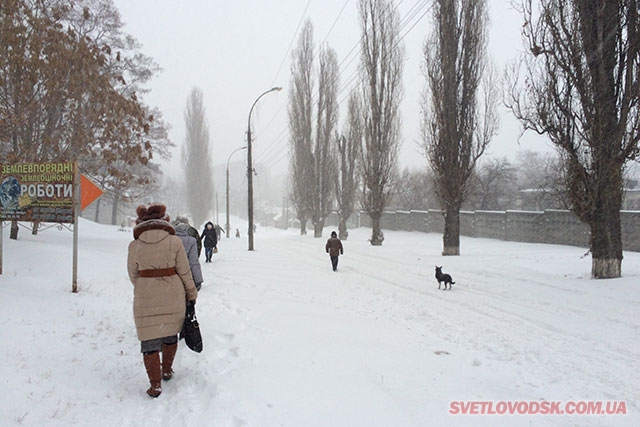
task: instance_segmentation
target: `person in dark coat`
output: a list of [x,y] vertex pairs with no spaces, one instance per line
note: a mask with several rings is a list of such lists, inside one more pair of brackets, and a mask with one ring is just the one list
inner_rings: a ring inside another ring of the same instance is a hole
[[337,271],[338,261],[339,255],[344,253],[342,244],[335,231],[333,231],[325,246],[326,253],[329,253],[332,265],[333,271]]
[[[195,238],[190,235],[189,228],[193,228],[188,223],[183,217],[179,217],[174,221],[173,225],[175,229],[175,235],[179,237],[181,240],[185,249],[190,266],[193,279],[197,290],[200,291],[203,281],[203,277],[200,263],[198,257],[197,242]],[[199,239],[199,233],[196,232]]]
[[210,221],[205,224],[205,227],[200,237],[203,239],[203,244],[205,251],[206,262],[211,262],[214,249],[217,245],[217,233],[213,223]]

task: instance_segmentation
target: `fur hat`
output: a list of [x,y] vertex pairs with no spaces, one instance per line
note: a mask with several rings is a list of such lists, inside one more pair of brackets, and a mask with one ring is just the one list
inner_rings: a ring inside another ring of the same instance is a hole
[[190,225],[189,220],[188,218],[184,216],[178,215],[174,221],[174,224],[178,224],[181,223],[185,224]]
[[335,238],[336,236],[337,238],[337,233],[334,231],[331,232],[331,237]]
[[154,219],[157,219],[166,221],[170,221],[170,217],[166,213],[166,205],[159,203],[152,203],[146,206],[144,205],[139,205],[136,210],[138,217],[136,220],[136,224],[140,224],[142,222]]
[[136,220],[136,225],[133,230],[134,239],[138,239],[143,232],[156,229],[163,230],[174,236],[175,234],[175,228],[169,223],[170,219],[168,215],[166,215],[166,206],[159,203],[153,203],[149,205],[140,205],[136,210],[138,217]]

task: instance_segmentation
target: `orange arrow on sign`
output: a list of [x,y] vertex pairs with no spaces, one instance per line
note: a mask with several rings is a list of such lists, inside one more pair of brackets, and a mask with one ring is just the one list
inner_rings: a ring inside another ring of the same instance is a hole
[[83,210],[94,201],[103,194],[103,191],[95,184],[89,179],[83,175],[81,175],[81,210]]

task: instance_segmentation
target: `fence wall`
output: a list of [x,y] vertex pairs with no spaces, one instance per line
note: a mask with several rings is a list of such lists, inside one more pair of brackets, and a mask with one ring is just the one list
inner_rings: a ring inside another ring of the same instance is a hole
[[[461,235],[468,236],[522,242],[568,245],[589,248],[590,228],[578,219],[571,211],[557,210],[533,211],[461,211],[460,216]],[[444,229],[444,216],[441,210],[430,210],[426,211],[408,211],[384,212],[381,221],[382,230],[395,230],[442,233]],[[621,215],[623,250],[640,252],[640,211],[621,211]],[[371,227],[370,217],[364,212],[360,212],[348,221],[350,227],[356,224],[363,227]],[[328,218],[327,225],[338,225],[338,216],[333,214]]]

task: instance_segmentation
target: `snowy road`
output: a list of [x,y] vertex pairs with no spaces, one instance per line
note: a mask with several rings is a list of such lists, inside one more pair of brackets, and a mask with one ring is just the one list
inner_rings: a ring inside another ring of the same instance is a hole
[[[205,352],[196,355],[181,344],[174,369],[176,373],[157,400],[148,399],[144,393],[146,380],[131,315],[131,289],[124,267],[130,233],[82,222],[79,295],[68,293],[65,270],[69,235],[54,230],[12,242],[5,239],[5,273],[0,278],[0,292],[5,340],[16,344],[0,351],[4,360],[0,374],[11,393],[0,405],[0,416],[11,425],[144,426],[515,426],[630,426],[639,425],[640,353],[640,253],[625,253],[622,279],[596,281],[589,279],[591,259],[582,248],[528,244],[462,237],[460,257],[441,257],[441,235],[388,231],[382,248],[368,245],[369,229],[351,230],[337,273],[332,272],[328,255],[324,253],[324,239],[298,235],[295,230],[258,229],[255,252],[246,251],[246,239],[223,239],[213,263],[203,263],[205,282],[196,306],[204,337]],[[450,415],[451,401],[532,402],[625,402],[627,415]],[[456,281],[452,291],[438,291],[434,273],[436,263]],[[38,252],[41,264],[29,263],[27,255]]]

